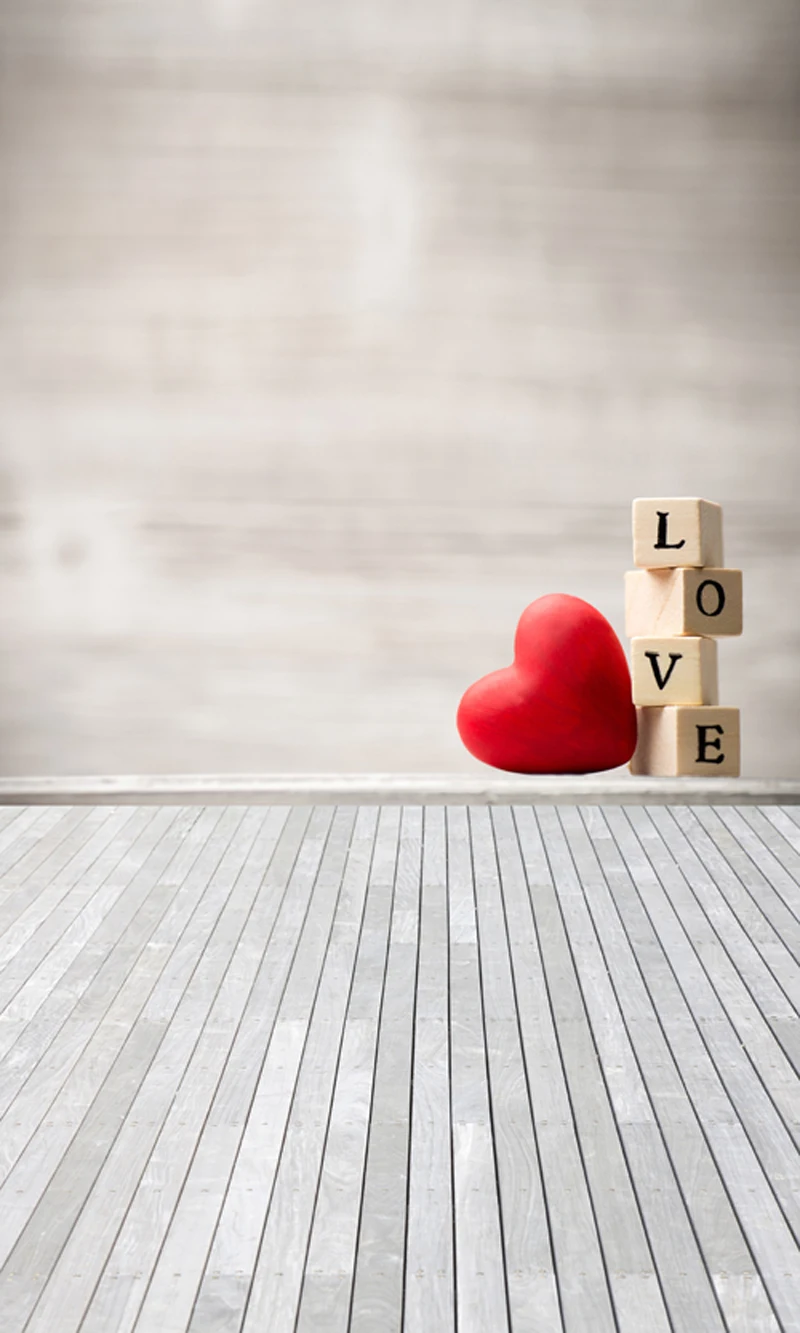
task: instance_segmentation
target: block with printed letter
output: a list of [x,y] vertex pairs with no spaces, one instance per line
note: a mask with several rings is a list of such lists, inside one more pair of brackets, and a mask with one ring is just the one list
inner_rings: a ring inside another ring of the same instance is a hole
[[689,635],[716,636],[740,635],[742,631],[742,573],[739,569],[712,568],[688,568],[628,571],[625,576],[626,632],[630,638],[643,636],[664,637]]
[[660,568],[719,566],[723,565],[722,522],[721,505],[698,498],[677,497],[661,499],[638,498],[633,501],[633,556],[636,567],[651,569]]
[[638,737],[636,750],[630,763],[630,771],[637,775],[712,777],[717,776],[740,776],[740,722],[738,709],[720,706],[637,707]]
[[685,636],[681,638],[633,637],[631,645],[633,700],[637,706],[708,705],[718,704],[717,645],[715,639],[696,636]]

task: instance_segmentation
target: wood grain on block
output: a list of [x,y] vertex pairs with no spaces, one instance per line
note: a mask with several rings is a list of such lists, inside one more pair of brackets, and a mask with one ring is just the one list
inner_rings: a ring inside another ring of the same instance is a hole
[[630,764],[631,773],[663,776],[736,777],[740,772],[740,730],[739,709],[719,706],[638,707],[637,712],[639,730],[637,747]]
[[633,504],[633,538],[634,564],[644,568],[665,568],[719,566],[723,564],[722,511],[720,504],[697,498],[684,497],[660,499],[634,499]]
[[625,576],[626,632],[629,637],[700,635],[710,637],[738,635],[742,633],[742,570],[710,567],[701,569],[689,568],[628,571]]
[[677,637],[634,637],[631,644],[632,685],[634,704],[642,706],[695,705],[713,705],[718,703],[717,645],[715,639],[698,636]]

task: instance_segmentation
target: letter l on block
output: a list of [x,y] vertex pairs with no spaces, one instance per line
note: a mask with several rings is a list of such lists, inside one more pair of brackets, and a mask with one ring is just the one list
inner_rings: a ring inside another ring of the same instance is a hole
[[633,501],[633,532],[634,564],[642,568],[659,568],[723,566],[722,527],[722,509],[717,503],[693,497],[676,497],[661,499],[637,499]]

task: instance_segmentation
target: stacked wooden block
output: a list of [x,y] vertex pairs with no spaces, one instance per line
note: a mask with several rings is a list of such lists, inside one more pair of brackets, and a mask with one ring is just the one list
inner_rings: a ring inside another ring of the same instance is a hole
[[629,768],[636,774],[714,776],[738,776],[740,771],[739,709],[718,706],[717,638],[742,633],[742,571],[723,567],[722,512],[720,505],[697,498],[667,499],[638,499],[633,502],[634,562],[638,569],[626,573],[626,631],[631,640],[633,696],[637,709],[639,731],[637,747]]

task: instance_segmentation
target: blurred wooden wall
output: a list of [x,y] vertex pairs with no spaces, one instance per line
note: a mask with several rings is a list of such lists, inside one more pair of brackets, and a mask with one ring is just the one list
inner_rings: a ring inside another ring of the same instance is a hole
[[745,637],[720,647],[722,700],[742,707],[746,774],[796,777],[800,768],[800,551],[797,538],[800,443],[799,7],[793,0],[593,3],[498,0],[267,4],[244,0],[7,0],[0,7],[0,245],[0,572],[3,618],[0,670],[0,770],[3,774],[284,770],[463,771],[478,767],[460,747],[452,720],[460,692],[478,675],[507,661],[517,615],[534,596],[559,589],[593,600],[622,632],[623,571],[630,566],[629,503],[636,494],[701,494],[724,503],[728,561],[746,569]]

